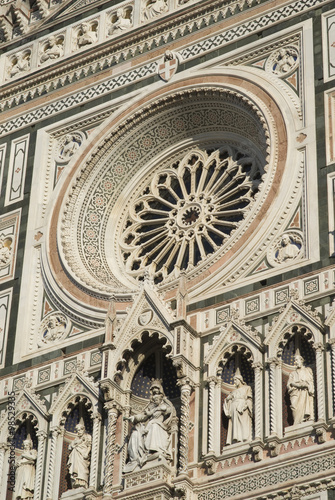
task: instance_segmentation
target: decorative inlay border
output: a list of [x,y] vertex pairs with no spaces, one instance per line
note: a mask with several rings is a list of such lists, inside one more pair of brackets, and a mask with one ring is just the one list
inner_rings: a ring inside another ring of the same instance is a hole
[[[18,118],[13,119],[0,126],[0,136],[49,116],[66,110],[78,104],[101,96],[118,88],[155,74],[157,70],[157,62],[152,62],[108,81],[99,84],[43,107]],[[291,4],[259,17],[232,29],[191,45],[181,51],[181,56],[186,60],[199,56],[235,40],[241,38],[271,25],[315,7],[329,2],[331,0],[297,0]],[[120,61],[121,52],[118,59],[115,55],[104,56],[104,62],[95,62],[94,67],[89,62],[88,70],[95,72],[106,64],[110,65],[113,60]],[[159,46],[157,38],[153,37],[151,41],[146,40],[145,46],[147,50]],[[124,59],[134,56],[137,51],[129,47],[122,55]],[[175,36],[186,36],[189,32],[185,24],[185,29],[182,33],[179,27],[175,28]],[[17,104],[17,100],[12,96],[6,101],[9,108]],[[31,88],[26,90],[26,98],[33,99],[34,93]],[[42,81],[36,88],[35,98],[41,91]],[[46,86],[45,91],[54,87],[51,83]],[[67,78],[71,79],[69,70],[67,66]],[[24,97],[23,89],[19,89],[20,95]],[[66,84],[64,77],[62,85]],[[163,40],[165,35],[160,35]],[[2,107],[6,106],[3,101]],[[97,56],[95,53],[95,61]]]
[[221,479],[221,485],[210,488],[207,483],[206,491],[198,493],[198,500],[220,500],[223,498],[231,498],[249,492],[253,492],[272,486],[289,481],[297,482],[301,478],[307,478],[316,474],[334,469],[335,465],[335,451],[324,453],[318,457],[309,457],[304,459],[300,457],[290,464],[281,466],[272,466],[270,470],[255,473],[248,475],[244,473],[242,478],[226,479]]
[[29,134],[12,141],[9,167],[9,171],[7,183],[5,205],[8,205],[22,200],[24,195],[24,186],[27,163],[29,142]]
[[12,295],[12,289],[4,290],[0,295],[0,368],[4,367],[5,351],[5,346],[7,345],[7,341],[9,322],[9,317],[11,305]]

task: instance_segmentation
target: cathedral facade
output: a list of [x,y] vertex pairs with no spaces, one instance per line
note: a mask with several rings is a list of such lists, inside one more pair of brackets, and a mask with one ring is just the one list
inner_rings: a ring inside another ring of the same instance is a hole
[[0,498],[6,500],[221,500],[333,500],[335,496],[335,3],[331,0],[3,0],[0,5]]

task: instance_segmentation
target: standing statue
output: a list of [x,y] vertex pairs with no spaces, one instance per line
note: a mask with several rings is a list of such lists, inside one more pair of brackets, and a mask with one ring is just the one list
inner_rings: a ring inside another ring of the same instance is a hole
[[298,354],[294,357],[296,369],[290,373],[287,387],[290,398],[290,405],[293,415],[294,425],[307,421],[313,420],[314,410],[314,380],[311,368],[305,367],[303,358]]
[[172,418],[175,416],[175,410],[171,402],[165,396],[160,380],[153,380],[150,387],[150,401],[142,413],[130,417],[126,417],[125,420],[129,420],[134,426],[129,439],[128,448],[128,452],[129,460],[124,469],[124,472],[132,472],[137,466],[141,467],[149,461],[156,460],[163,460],[170,461],[172,457],[171,454],[170,426]]
[[227,396],[224,402],[224,412],[229,419],[228,432],[226,443],[227,445],[237,442],[250,441],[252,438],[252,407],[253,409],[252,392],[251,387],[244,382],[241,375],[235,374],[234,379],[234,384],[236,388]]
[[70,453],[68,458],[67,465],[71,479],[72,488],[82,487],[87,488],[88,484],[91,449],[91,437],[85,430],[85,425],[78,423],[75,428],[77,432],[77,436],[73,442],[69,447]]
[[33,499],[34,495],[35,471],[35,465],[37,457],[37,451],[32,447],[33,445],[32,440],[29,438],[23,441],[23,451],[17,465],[14,496],[14,500],[18,500]]

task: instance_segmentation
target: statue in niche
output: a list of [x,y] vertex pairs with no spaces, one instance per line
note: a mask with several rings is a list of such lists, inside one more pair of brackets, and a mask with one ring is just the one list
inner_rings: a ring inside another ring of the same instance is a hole
[[15,484],[14,499],[17,500],[33,499],[34,495],[35,471],[35,467],[37,456],[37,451],[33,449],[33,445],[32,440],[29,438],[23,441],[23,451],[17,464],[16,477]]
[[148,462],[155,460],[171,461],[172,457],[171,452],[171,438],[170,426],[171,420],[175,415],[175,410],[172,404],[165,396],[160,380],[153,380],[150,387],[150,401],[142,413],[129,417],[124,418],[133,424],[133,428],[129,439],[128,448],[129,461],[124,468],[125,473],[134,471],[137,466],[140,468]]
[[130,28],[132,25],[131,19],[126,17],[127,16],[127,12],[124,8],[119,8],[116,12],[116,17],[109,29],[108,33],[109,35],[113,35],[118,34]]
[[72,488],[82,487],[87,488],[88,486],[89,473],[91,450],[91,437],[85,430],[85,426],[79,422],[74,429],[77,431],[77,436],[73,442],[69,447],[70,452],[67,463],[71,480]]
[[235,389],[225,398],[224,405],[224,412],[229,419],[227,439],[226,444],[228,445],[233,443],[250,441],[252,438],[252,416],[253,404],[251,387],[245,383],[242,376],[236,373],[233,380],[234,381]]
[[1,237],[0,240],[0,269],[7,267],[10,263],[12,255],[12,249],[11,247],[12,243],[12,239],[10,238],[5,238]]
[[144,10],[143,16],[145,20],[154,18],[159,15],[163,13],[168,12],[168,8],[167,1],[165,0],[153,0],[151,3],[147,4]]
[[93,30],[93,26],[86,22],[84,22],[80,25],[80,29],[78,33],[77,42],[78,47],[82,47],[83,46],[92,44],[97,41],[97,32]]
[[288,234],[284,234],[280,242],[280,244],[279,248],[276,253],[275,258],[276,261],[280,263],[296,258],[300,251],[300,249],[296,244],[292,242],[291,238]]
[[63,39],[61,39],[57,40],[56,36],[51,35],[48,40],[47,45],[45,45],[41,54],[40,58],[40,62],[43,63],[49,60],[53,60],[58,58],[62,56],[63,54]]
[[22,52],[18,52],[12,60],[12,66],[9,71],[10,77],[13,77],[30,70],[30,59],[31,55],[30,52],[24,51]]
[[296,369],[290,373],[287,388],[290,398],[290,405],[293,415],[294,425],[307,421],[313,420],[314,410],[314,381],[312,369],[304,366],[304,361],[301,355],[296,354],[294,359]]

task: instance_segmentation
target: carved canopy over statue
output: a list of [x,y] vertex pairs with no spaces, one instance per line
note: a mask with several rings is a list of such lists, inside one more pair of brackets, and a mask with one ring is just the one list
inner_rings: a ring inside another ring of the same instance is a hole
[[85,432],[85,426],[80,423],[76,425],[77,436],[73,442],[69,447],[70,452],[67,464],[71,481],[72,488],[83,487],[87,488],[88,484],[89,472],[91,449],[91,436]]
[[141,467],[148,462],[153,460],[170,462],[172,458],[171,451],[171,433],[170,426],[172,418],[175,416],[175,410],[171,402],[165,396],[160,380],[153,380],[150,387],[150,401],[142,413],[130,417],[125,419],[130,421],[133,425],[128,445],[128,451],[129,461],[124,468],[124,472],[132,472],[137,466]]
[[306,421],[313,420],[314,416],[314,380],[311,368],[305,367],[303,357],[296,353],[295,358],[295,363],[296,369],[292,372],[290,374],[287,387],[290,398],[290,404],[293,416],[294,424],[295,425]]
[[251,387],[246,384],[240,374],[235,374],[234,379],[234,384],[236,388],[227,396],[224,402],[224,411],[229,420],[226,444],[232,444],[238,442],[244,442],[252,440],[252,410],[253,408],[252,393]]
[[17,500],[33,499],[34,495],[35,471],[35,465],[37,457],[37,451],[32,447],[33,445],[31,439],[26,439],[23,443],[24,448],[20,458],[17,464],[15,487],[14,498]]

